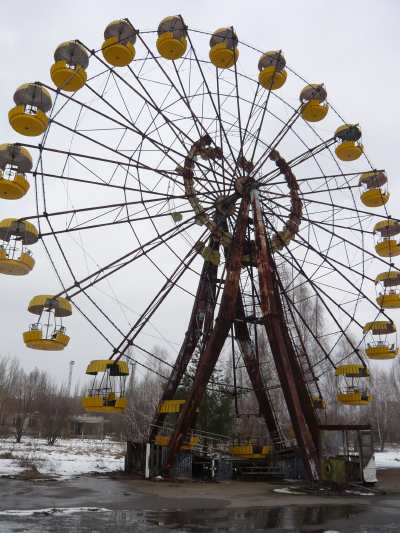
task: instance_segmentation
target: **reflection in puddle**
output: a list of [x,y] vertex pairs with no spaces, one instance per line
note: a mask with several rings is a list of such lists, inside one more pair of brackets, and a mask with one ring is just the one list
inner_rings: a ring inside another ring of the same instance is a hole
[[177,511],[149,511],[143,515],[144,523],[154,526],[160,526],[170,528],[184,528],[184,531],[250,531],[255,530],[261,531],[275,529],[291,530],[301,528],[305,526],[317,526],[336,519],[348,519],[363,510],[355,506],[334,506],[300,507],[289,506],[265,509],[237,509]]
[[50,516],[21,519],[21,517],[9,517],[0,519],[0,532],[5,531],[12,532],[29,531],[33,533],[40,532],[65,533],[108,532],[113,530],[119,533],[138,532],[173,532],[177,533],[216,532],[247,532],[260,531],[294,533],[321,533],[329,529],[323,527],[328,521],[340,519],[345,520],[363,511],[361,506],[326,506],[300,507],[294,506],[257,509],[219,509],[177,511],[161,510],[128,511],[121,510],[104,513],[88,513],[84,512],[78,515],[59,516],[55,518]]

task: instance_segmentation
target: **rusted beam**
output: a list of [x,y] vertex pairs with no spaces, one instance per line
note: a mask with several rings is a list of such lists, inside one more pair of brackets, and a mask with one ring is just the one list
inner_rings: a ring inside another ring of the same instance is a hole
[[243,295],[239,294],[237,300],[236,320],[234,321],[235,333],[235,337],[239,345],[243,360],[259,406],[260,412],[265,421],[273,444],[276,450],[284,447],[284,440],[273,406],[270,396],[264,385],[263,379],[260,370],[259,362],[256,356],[246,322],[242,296]]
[[285,320],[275,272],[276,267],[271,252],[262,218],[262,213],[257,190],[252,190],[251,195],[254,227],[257,253],[257,265],[259,277],[259,291],[265,327],[281,385],[298,444],[302,453],[307,477],[311,480],[319,480],[319,464],[317,448],[311,430],[307,422],[297,380],[301,378],[301,373],[294,349],[291,342],[288,329]]
[[237,299],[242,262],[243,248],[248,220],[249,206],[249,200],[247,196],[242,198],[232,243],[231,251],[227,266],[227,273],[218,315],[213,329],[207,341],[203,352],[200,357],[191,392],[181,411],[174,433],[170,440],[169,449],[165,469],[167,473],[175,462],[176,455],[187,434],[191,428],[205,391],[208,382],[211,376],[232,324],[235,317]]
[[[150,428],[149,437],[150,442],[154,440],[160,428],[164,422],[166,414],[158,412],[160,405],[166,400],[173,399],[175,394],[194,352],[203,331],[207,336],[209,327],[210,317],[213,316],[215,305],[215,298],[217,274],[218,267],[207,261],[205,261],[202,269],[190,319],[186,333],[175,363],[164,389]],[[219,245],[219,241],[211,237],[210,246],[214,249],[218,249]]]

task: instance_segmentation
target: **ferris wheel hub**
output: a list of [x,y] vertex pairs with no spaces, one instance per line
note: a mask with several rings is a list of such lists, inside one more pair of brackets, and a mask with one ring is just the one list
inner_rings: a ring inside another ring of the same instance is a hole
[[255,181],[252,177],[248,176],[240,176],[236,179],[235,184],[235,190],[240,196],[244,196],[249,193],[251,188],[253,188],[256,182]]

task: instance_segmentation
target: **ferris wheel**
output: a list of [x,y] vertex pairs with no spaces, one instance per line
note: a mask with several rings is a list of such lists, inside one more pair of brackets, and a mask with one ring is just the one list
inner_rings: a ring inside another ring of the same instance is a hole
[[[50,71],[52,83],[30,82],[17,88],[8,120],[15,131],[26,138],[0,146],[0,196],[6,203],[30,195],[32,211],[22,218],[8,218],[0,221],[0,273],[11,275],[34,275],[34,249],[41,245],[60,282],[51,294],[33,295],[27,309],[36,319],[23,334],[24,345],[35,350],[64,350],[69,344],[68,318],[75,309],[97,331],[110,358],[91,360],[86,372],[96,378],[83,404],[91,412],[122,412],[126,407],[125,384],[129,359],[166,377],[166,384],[149,438],[169,446],[170,464],[181,446],[192,446],[185,440],[221,351],[232,340],[246,368],[274,446],[284,446],[266,376],[260,372],[258,331],[265,331],[298,444],[302,447],[309,477],[318,478],[316,462],[318,451],[318,410],[326,405],[320,385],[322,376],[334,372],[338,381],[337,402],[354,407],[370,403],[368,359],[392,359],[397,356],[396,327],[386,310],[400,307],[400,272],[392,258],[400,254],[400,220],[388,215],[388,178],[383,168],[374,166],[364,152],[359,124],[345,122],[328,99],[328,87],[301,77],[286,61],[283,50],[265,52],[241,41],[232,26],[209,33],[190,28],[180,15],[164,18],[155,31],[142,31],[127,19],[113,21],[104,30],[104,42],[94,48],[76,39],[58,45]],[[171,328],[182,333],[174,365],[154,354],[148,340],[154,332],[166,339]],[[192,391],[184,402],[174,396],[195,350],[200,354]],[[166,413],[179,413],[175,431],[167,438],[162,431]],[[142,305],[134,320],[125,317],[133,298]],[[310,302],[315,316],[307,316]]]

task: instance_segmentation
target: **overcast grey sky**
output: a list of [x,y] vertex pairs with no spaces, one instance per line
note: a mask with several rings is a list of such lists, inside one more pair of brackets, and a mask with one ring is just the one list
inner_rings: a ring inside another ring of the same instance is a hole
[[[0,73],[0,142],[14,142],[17,136],[8,125],[7,113],[12,105],[12,96],[16,87],[22,83],[35,80],[49,82],[49,71],[55,47],[62,41],[78,38],[94,48],[99,48],[103,39],[104,28],[113,19],[128,17],[139,30],[156,29],[159,22],[165,16],[180,13],[190,27],[210,31],[222,26],[233,25],[242,40],[264,50],[282,49],[289,64],[306,78],[324,82],[328,90],[329,98],[342,115],[350,121],[359,122],[363,131],[363,141],[368,154],[376,165],[387,170],[392,197],[389,209],[394,216],[399,216],[398,203],[400,199],[399,128],[400,121],[399,102],[400,2],[395,0],[316,2],[293,0],[274,2],[251,0],[245,2],[232,0],[208,1],[172,0],[168,3],[154,2],[71,0],[66,3],[43,0],[34,3],[24,0],[18,2],[3,0],[0,27],[1,68]],[[63,352],[48,354],[24,349],[21,339],[21,331],[32,321],[25,309],[31,296],[45,291],[37,283],[50,275],[47,291],[56,281],[48,265],[38,265],[38,274],[21,279],[0,276],[0,291],[2,304],[0,311],[1,353],[19,356],[27,369],[34,367],[47,368],[60,379],[68,373],[68,360],[73,359],[78,363],[76,377],[81,373],[88,360],[101,354],[91,352],[92,345],[97,345],[94,334],[80,335],[79,340]],[[1,203],[0,208],[1,218],[12,215],[12,208]],[[80,318],[71,322],[70,331],[79,327]]]

